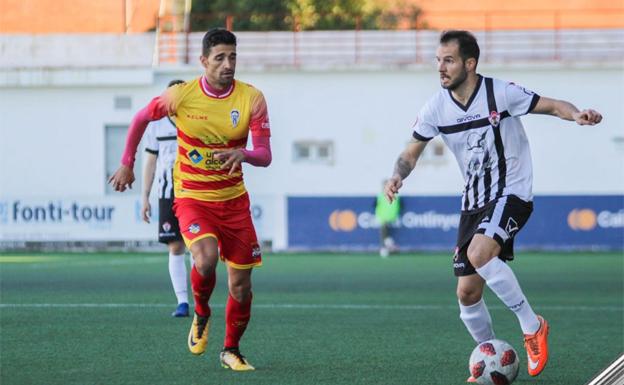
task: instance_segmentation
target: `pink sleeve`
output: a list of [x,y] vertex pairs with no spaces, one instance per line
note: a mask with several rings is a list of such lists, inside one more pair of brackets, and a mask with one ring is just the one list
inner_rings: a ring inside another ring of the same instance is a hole
[[162,101],[161,97],[157,97],[152,100],[150,104],[136,113],[129,127],[124,150],[120,164],[133,168],[135,160],[135,155],[139,144],[147,126],[150,121],[158,120],[168,115],[166,106]]
[[252,132],[252,141],[253,149],[251,150],[244,149],[242,150],[245,157],[244,161],[251,164],[255,166],[266,167],[271,163],[272,157],[270,145],[270,136],[259,136]]

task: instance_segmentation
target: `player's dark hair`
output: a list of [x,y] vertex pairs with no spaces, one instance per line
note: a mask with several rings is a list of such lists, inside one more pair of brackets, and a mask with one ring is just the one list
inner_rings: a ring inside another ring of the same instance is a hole
[[449,30],[442,32],[440,39],[440,44],[446,44],[452,41],[456,41],[459,47],[459,52],[461,57],[464,62],[470,58],[474,58],[478,63],[480,52],[476,37],[468,31],[462,30]]
[[237,42],[236,37],[233,33],[225,29],[221,28],[213,28],[206,33],[203,38],[202,45],[202,55],[206,57],[208,56],[211,48],[218,45],[232,45],[236,46]]
[[184,81],[179,79],[174,79],[169,82],[167,86],[168,88],[174,85],[184,83]]

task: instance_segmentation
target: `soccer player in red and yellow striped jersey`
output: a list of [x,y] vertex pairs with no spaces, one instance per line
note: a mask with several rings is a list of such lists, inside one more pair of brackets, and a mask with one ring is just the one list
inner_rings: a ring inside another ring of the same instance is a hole
[[[227,264],[229,293],[226,308],[226,329],[224,347],[220,358],[223,366],[235,370],[250,370],[254,369],[240,352],[239,343],[249,321],[252,301],[251,282],[251,269],[262,264],[261,254],[249,209],[249,198],[243,182],[242,161],[264,168],[271,163],[270,130],[267,108],[263,94],[253,86],[234,79],[236,63],[236,37],[229,30],[213,29],[204,35],[201,62],[205,70],[204,75],[194,80],[168,88],[163,95],[155,98],[136,114],[130,126],[121,165],[109,181],[117,191],[123,191],[134,182],[133,168],[135,153],[148,122],[170,115],[177,127],[178,152],[174,168],[174,208],[184,239],[194,258],[194,266],[191,271],[191,280],[195,304],[195,315],[188,339],[188,346],[193,354],[201,354],[205,351],[209,332],[211,310],[208,303],[216,281],[215,270],[219,257]],[[251,150],[245,148],[250,132],[253,146]]]

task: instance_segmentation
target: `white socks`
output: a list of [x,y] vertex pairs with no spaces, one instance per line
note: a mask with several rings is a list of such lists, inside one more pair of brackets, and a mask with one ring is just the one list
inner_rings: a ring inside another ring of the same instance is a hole
[[187,275],[187,271],[185,263],[185,254],[177,255],[170,253],[169,256],[169,264],[168,264],[171,281],[177,298],[178,304],[183,303],[188,303]]
[[459,303],[460,311],[460,317],[474,340],[478,343],[495,338],[494,332],[492,326],[492,321],[488,310],[483,299],[473,305],[465,306]]
[[485,280],[487,285],[502,301],[507,307],[515,313],[520,323],[521,328],[524,334],[533,334],[537,332],[540,326],[539,320],[526,299],[513,272],[509,266],[497,257],[495,257],[480,268],[476,269],[477,273]]

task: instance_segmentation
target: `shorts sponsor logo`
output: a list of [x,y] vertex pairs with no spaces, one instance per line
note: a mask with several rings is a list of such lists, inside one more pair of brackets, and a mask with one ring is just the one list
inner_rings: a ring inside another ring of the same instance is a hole
[[465,263],[461,262],[457,262],[453,263],[454,270],[455,269],[465,268]]
[[172,226],[171,225],[169,222],[164,222],[162,226],[163,229],[165,233],[168,233],[171,229]]
[[507,222],[505,229],[505,231],[508,235],[509,237],[513,237],[518,230],[519,230],[519,226],[517,222],[511,217],[510,217]]
[[197,149],[194,149],[188,153],[188,156],[191,161],[196,164],[197,163],[204,159]]
[[189,232],[193,234],[197,234],[200,230],[200,225],[196,223],[192,224],[188,227]]
[[261,257],[261,249],[259,245],[258,244],[254,244],[252,247],[252,258],[257,259]]
[[239,122],[240,117],[240,113],[237,109],[233,109],[230,114],[231,118],[232,126],[234,128],[236,128]]

